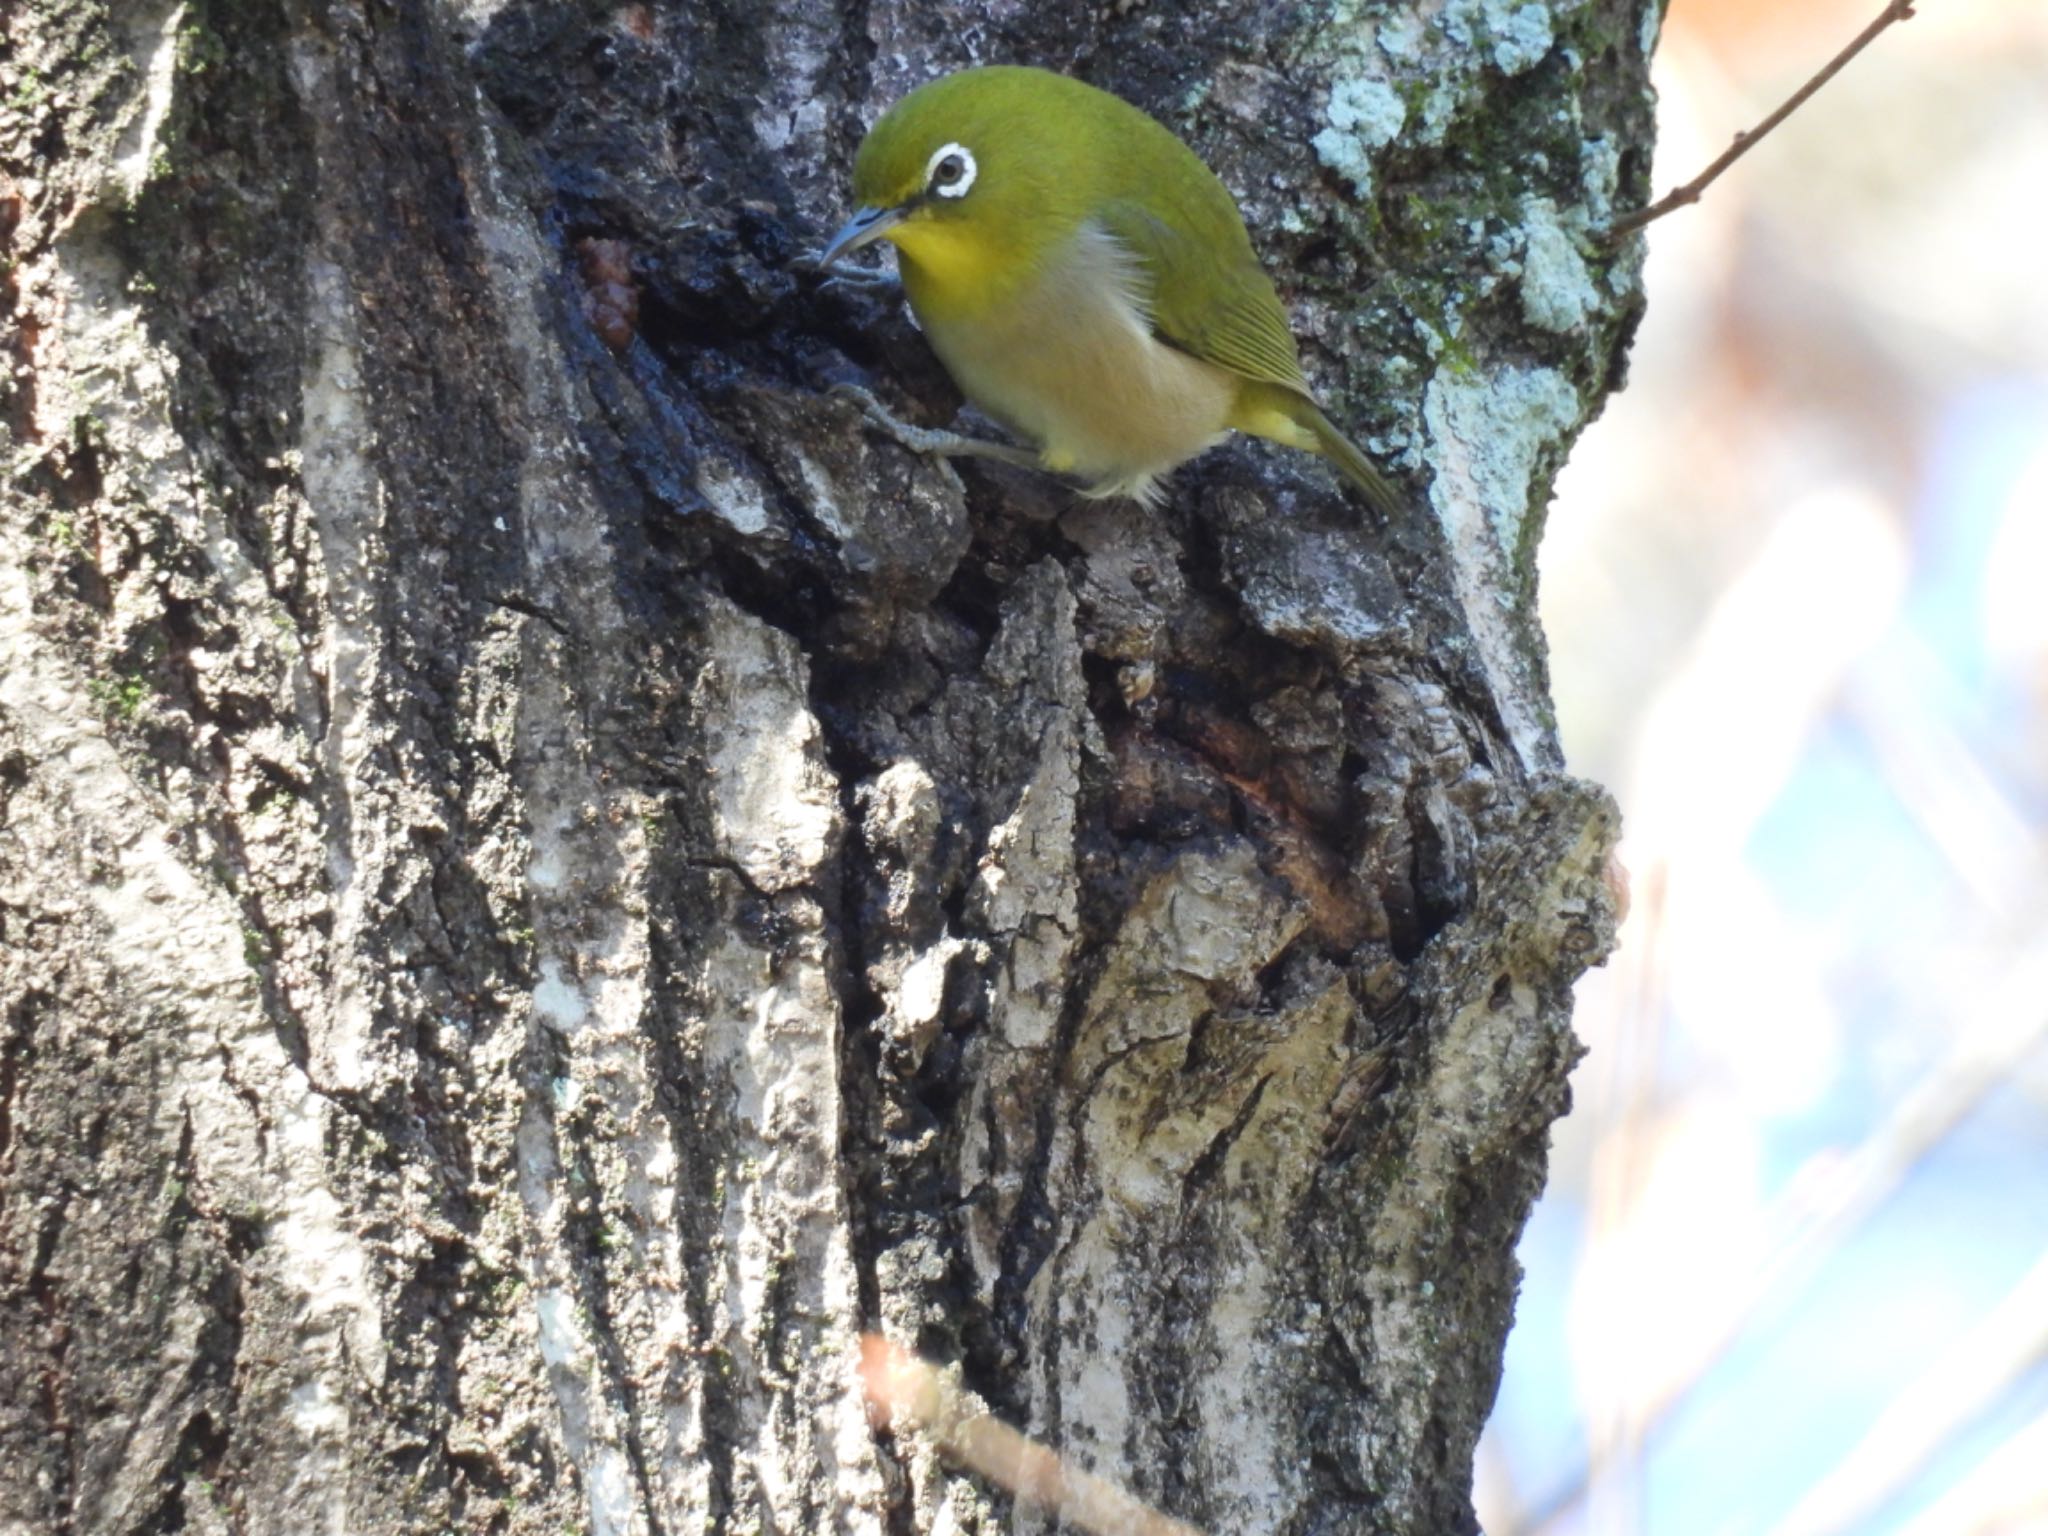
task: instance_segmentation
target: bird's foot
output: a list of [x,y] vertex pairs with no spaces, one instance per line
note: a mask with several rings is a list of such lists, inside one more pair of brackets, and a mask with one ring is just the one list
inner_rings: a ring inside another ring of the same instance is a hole
[[842,265],[818,269],[822,276],[817,288],[821,291],[835,286],[868,293],[901,292],[901,281],[895,272],[882,268],[865,268]]
[[843,383],[832,386],[830,393],[857,405],[869,424],[912,452],[927,457],[957,458],[968,457],[989,459],[1019,467],[1041,469],[1041,458],[1030,450],[941,429],[915,427],[898,419],[869,391],[857,385]]

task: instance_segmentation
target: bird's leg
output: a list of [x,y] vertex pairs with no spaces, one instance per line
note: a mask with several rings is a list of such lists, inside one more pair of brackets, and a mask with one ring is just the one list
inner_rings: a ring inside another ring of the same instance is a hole
[[832,386],[831,394],[854,402],[870,424],[912,452],[922,456],[950,458],[976,457],[1030,469],[1043,468],[1039,455],[1027,449],[945,430],[915,427],[896,418],[871,392],[857,385],[843,383]]

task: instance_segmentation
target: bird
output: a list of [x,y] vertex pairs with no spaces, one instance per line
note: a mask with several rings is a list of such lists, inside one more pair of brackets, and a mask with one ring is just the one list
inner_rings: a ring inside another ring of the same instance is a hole
[[1111,93],[1039,67],[992,65],[958,70],[917,87],[878,118],[856,152],[851,183],[856,210],[815,259],[821,269],[880,239],[894,245],[904,293],[924,335],[965,397],[1035,447],[1030,452],[961,435],[902,427],[866,391],[852,390],[869,414],[911,446],[945,454],[981,454],[1077,477],[1089,496],[1124,496],[1157,505],[1166,474],[1236,430],[1324,456],[1383,516],[1400,506],[1391,483],[1320,408],[1304,375],[1286,313],[1229,191],[1198,155],[1156,119]]

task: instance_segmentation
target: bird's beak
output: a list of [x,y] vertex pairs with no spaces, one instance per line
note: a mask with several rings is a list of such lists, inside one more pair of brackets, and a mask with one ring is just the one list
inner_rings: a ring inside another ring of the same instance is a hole
[[879,238],[908,214],[909,207],[863,207],[837,232],[817,258],[817,267],[821,270],[830,268],[837,259]]

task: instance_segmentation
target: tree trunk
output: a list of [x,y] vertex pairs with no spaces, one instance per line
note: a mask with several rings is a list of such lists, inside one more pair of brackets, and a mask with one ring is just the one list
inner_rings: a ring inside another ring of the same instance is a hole
[[[867,1417],[855,1368],[863,1329],[949,1362],[993,1410],[1183,1520],[1220,1533],[1471,1530],[1470,1454],[1495,1390],[1526,1216],[1572,1061],[1570,982],[1611,943],[1610,803],[1560,770],[1532,601],[1540,508],[1569,441],[1614,384],[1639,302],[1637,251],[1610,258],[1584,231],[1644,192],[1655,1],[1082,5],[488,0],[10,0],[0,123],[10,457],[0,518],[0,1532],[981,1532],[1051,1523]],[[1125,94],[1182,132],[1239,196],[1332,411],[1401,472],[1413,512],[1383,527],[1311,460],[1239,441],[1178,474],[1164,510],[1082,501],[1044,477],[913,458],[829,389],[857,381],[930,423],[958,400],[887,289],[821,281],[798,261],[844,213],[851,151],[878,110],[931,73],[987,58],[1043,62]]]

